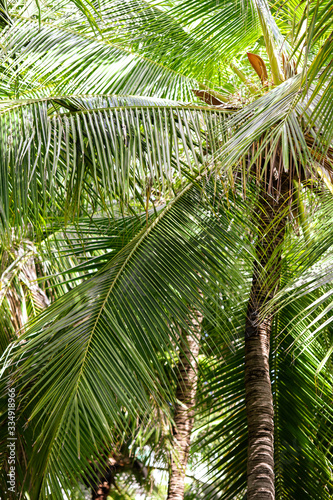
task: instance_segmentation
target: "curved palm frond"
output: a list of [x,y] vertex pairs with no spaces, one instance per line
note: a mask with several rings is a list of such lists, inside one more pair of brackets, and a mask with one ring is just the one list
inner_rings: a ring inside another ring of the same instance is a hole
[[[94,277],[79,285],[49,308],[24,337],[27,341],[24,358],[19,362],[24,351],[17,345],[15,358],[20,364],[18,385],[22,388],[21,398],[28,389],[26,406],[32,417],[43,430],[35,445],[36,453],[30,461],[40,481],[40,498],[47,498],[49,490],[60,495],[60,485],[65,489],[83,473],[92,474],[91,457],[98,461],[100,451],[112,443],[112,429],[125,426],[124,415],[146,412],[150,407],[147,391],[167,413],[168,406],[165,401],[171,400],[170,379],[165,373],[165,356],[176,357],[178,330],[174,328],[175,322],[188,330],[188,302],[200,310],[205,309],[201,294],[209,294],[209,277],[206,272],[207,261],[215,271],[213,281],[220,278],[228,289],[238,278],[228,263],[229,274],[222,276],[231,256],[229,251],[221,251],[230,241],[228,210],[217,200],[218,217],[207,210],[203,203],[201,189],[188,187],[162,210],[153,222],[144,229]],[[31,389],[23,387],[32,377],[38,380]],[[234,244],[240,248],[245,242],[233,235]]]
[[[314,332],[316,328],[314,320],[319,310],[312,310],[312,316],[306,315],[301,322],[299,312],[306,309],[312,298],[302,296],[295,302],[286,302],[280,309],[273,330],[271,360],[271,375],[275,414],[275,452],[276,498],[300,498],[329,499],[332,494],[332,426],[331,403],[332,371],[330,365],[324,370],[320,362],[326,354],[332,340],[331,324],[323,324],[321,335],[305,346],[299,332]],[[200,387],[197,423],[193,453],[198,453],[203,463],[211,463],[203,485],[199,491],[204,498],[243,499],[246,489],[246,467],[247,445],[245,402],[245,392],[243,383],[244,341],[240,338],[232,342],[228,341],[217,350],[213,350],[202,366],[202,377],[203,383]],[[233,331],[244,331],[249,282],[240,295],[243,299],[238,302],[223,300],[224,314],[213,328],[206,324],[207,344],[215,337],[221,341],[231,322]],[[285,260],[283,267],[289,281],[291,272],[297,272],[297,268],[290,268]]]
[[[10,12],[13,22],[3,31],[3,76],[1,91],[11,98],[1,102],[0,212],[3,225],[52,225],[56,216],[65,214],[66,223],[76,214],[107,213],[119,235],[112,243],[103,238],[83,221],[45,244],[45,249],[58,245],[57,255],[63,256],[58,268],[65,280],[83,281],[62,297],[33,324],[21,343],[8,350],[10,377],[19,377],[21,423],[31,417],[26,443],[36,442],[28,468],[38,480],[32,489],[35,498],[60,497],[83,475],[93,476],[103,461],[114,439],[139,415],[142,419],[156,407],[170,420],[169,406],[174,402],[174,369],[178,337],[176,323],[188,331],[189,305],[204,313],[208,334],[203,343],[207,364],[200,403],[208,405],[209,432],[203,427],[204,456],[214,460],[215,484],[225,498],[243,498],[245,482],[246,440],[243,381],[243,346],[236,333],[244,328],[245,306],[258,237],[253,222],[245,232],[252,201],[243,187],[245,202],[223,187],[241,179],[244,185],[253,173],[258,185],[273,168],[277,147],[282,147],[278,176],[289,172],[290,192],[297,193],[293,183],[315,184],[323,176],[332,187],[331,55],[330,38],[331,1],[274,4],[272,18],[267,1],[244,3],[189,0],[156,5],[137,1],[96,4],[75,0],[80,12],[60,1],[28,13],[20,3]],[[283,301],[273,334],[276,348],[270,358],[276,414],[275,422],[277,495],[281,498],[329,498],[332,494],[329,478],[332,466],[330,429],[331,277],[320,254],[332,246],[327,224],[315,245],[311,247],[315,224],[301,225],[302,241],[286,237],[283,260],[285,289],[278,295]],[[227,88],[229,109],[190,105],[155,97],[191,100],[192,87],[209,91],[201,82],[219,90]],[[242,89],[252,87],[251,66],[244,60],[247,49],[261,54],[268,80],[260,78],[251,96]],[[153,97],[77,96],[77,92],[104,92],[141,92]],[[225,67],[236,56],[243,69],[235,71],[243,83],[236,87]],[[115,221],[122,213],[135,212],[137,223]],[[80,264],[82,246],[86,246],[90,261]],[[291,343],[301,352],[295,359],[288,348]],[[76,264],[72,271],[63,268],[67,258]],[[297,282],[298,291],[291,293],[289,284]],[[307,22],[310,29],[306,34],[301,31]],[[30,99],[11,99],[20,94]],[[72,245],[77,233],[82,240]],[[286,410],[293,407],[292,419]]]
[[[193,172],[202,170],[204,164],[218,148],[223,137],[217,133],[222,127],[225,114],[224,110],[193,106],[184,107],[180,104],[156,99],[108,96],[90,97],[60,96],[54,98],[33,100],[3,101],[0,116],[2,139],[8,146],[6,150],[2,150],[0,161],[4,181],[0,192],[3,216],[8,219],[12,213],[16,224],[28,217],[30,211],[39,218],[42,213],[46,217],[49,205],[61,211],[62,200],[67,199],[66,208],[77,210],[86,202],[91,206],[106,208],[110,212],[118,212],[130,204],[134,210],[136,205],[147,208],[151,197],[158,198],[164,197],[174,184],[181,184],[183,171],[188,175],[188,164]],[[113,200],[119,200],[119,206],[112,205]],[[20,178],[15,174],[20,169]]]
[[11,342],[15,340],[22,332],[29,318],[37,316],[43,309],[49,305],[49,300],[44,290],[37,281],[38,273],[37,269],[41,259],[41,256],[36,247],[31,241],[12,238],[10,242],[6,241],[5,234],[2,233],[2,244],[0,248],[1,262],[0,273],[0,349],[2,354]]
[[[78,14],[65,2],[59,5],[60,12],[51,4],[49,13],[45,13],[42,20],[38,19],[34,13],[27,17],[14,13],[15,22],[2,32],[2,42],[5,48],[2,64],[7,72],[19,82],[17,92],[30,96],[43,94],[49,96],[50,90],[54,94],[70,93],[82,94],[101,93],[143,94],[183,100],[190,98],[192,88],[198,85],[192,75],[184,75],[158,61],[158,59],[143,55],[124,44],[118,44],[107,33],[98,35],[86,20],[85,16]],[[105,17],[102,23],[108,23]]]

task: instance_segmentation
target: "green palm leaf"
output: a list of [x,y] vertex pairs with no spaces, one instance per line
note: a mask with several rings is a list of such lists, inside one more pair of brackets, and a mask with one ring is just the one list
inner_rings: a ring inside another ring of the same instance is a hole
[[[229,217],[220,204],[220,217],[212,216],[200,203],[202,190],[188,187],[172,202],[166,206],[149,226],[145,228],[96,275],[55,302],[32,327],[26,337],[29,353],[18,372],[23,395],[27,390],[27,409],[42,431],[35,444],[36,453],[31,460],[31,465],[40,481],[40,498],[47,498],[49,489],[60,495],[60,483],[65,489],[83,473],[92,474],[90,462],[92,455],[98,461],[100,450],[112,444],[112,429],[126,426],[126,413],[147,412],[151,405],[147,392],[168,412],[166,401],[173,397],[164,366],[165,355],[173,356],[178,334],[173,325],[175,321],[187,330],[188,302],[203,310],[201,294],[209,294],[209,276],[206,277],[206,261],[216,270],[216,277],[220,276],[222,263],[229,261],[230,254],[213,251],[216,245],[221,246],[221,241],[229,242]],[[233,280],[238,279],[237,274],[223,277],[224,286],[230,287]],[[32,377],[39,380],[31,389],[24,386]],[[17,345],[15,359],[20,360],[22,351]],[[244,245],[239,239],[237,245]],[[197,243],[193,246],[193,237]]]
[[[222,128],[225,112],[204,107],[190,106],[185,107],[179,104],[144,98],[119,98],[111,96],[83,98],[73,96],[48,99],[13,101],[4,102],[0,117],[3,140],[9,147],[1,153],[1,165],[4,181],[0,193],[3,212],[8,219],[11,212],[20,213],[20,218],[27,217],[30,210],[46,217],[48,206],[60,208],[59,200],[67,199],[67,209],[71,206],[76,210],[88,203],[103,206],[112,212],[112,200],[117,199],[124,206],[137,203],[145,208],[153,189],[160,197],[176,182],[181,183],[180,175],[184,169],[188,174],[188,165],[194,163],[192,172],[199,172],[220,144],[218,130]],[[21,173],[19,179],[15,174],[18,168]],[[202,146],[203,139],[206,143],[205,151]]]

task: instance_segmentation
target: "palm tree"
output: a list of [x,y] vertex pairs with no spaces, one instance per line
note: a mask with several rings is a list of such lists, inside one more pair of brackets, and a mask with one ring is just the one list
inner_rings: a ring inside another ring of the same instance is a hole
[[[165,400],[172,398],[160,352],[173,352],[178,339],[174,321],[191,337],[187,304],[211,320],[212,287],[217,284],[228,296],[238,272],[233,252],[245,253],[243,239],[245,212],[251,229],[253,272],[246,311],[245,338],[245,384],[248,434],[247,499],[275,499],[274,472],[274,405],[269,358],[280,286],[293,197],[322,180],[329,188],[332,162],[330,9],[328,2],[294,5],[291,1],[279,5],[257,0],[250,4],[190,0],[157,5],[142,1],[90,4],[76,0],[75,4],[46,3],[41,11],[15,3],[4,18],[2,70],[1,147],[1,214],[12,226],[37,227],[56,216],[68,223],[74,216],[105,211],[112,220],[124,213],[146,211],[145,225],[112,257],[101,271],[55,303],[28,332],[29,343],[16,353],[26,352],[20,373],[22,387],[31,380],[38,380],[28,394],[31,398],[29,412],[43,415],[49,431],[40,438],[41,452],[34,465],[42,483],[36,485],[36,496],[60,495],[76,476],[89,470],[89,456],[98,456],[99,447],[112,440],[112,425],[124,426],[123,407],[139,413],[150,406],[147,390],[166,413]],[[228,231],[231,214],[239,222],[235,232]],[[180,103],[196,97],[203,99],[206,105]],[[300,233],[312,233],[303,220]],[[82,435],[89,435],[93,447],[82,441]],[[312,263],[308,251],[301,250],[302,257]],[[135,377],[119,376],[119,368]],[[231,203],[229,196],[237,198],[238,208]],[[129,94],[133,97],[114,97],[115,93]],[[301,202],[295,203],[302,220]],[[62,452],[59,443],[66,443],[66,454]],[[247,209],[240,198],[249,200]]]
[[202,320],[202,316],[196,311],[192,311],[192,317],[191,328],[193,331],[191,335],[185,336],[180,331],[180,341],[183,342],[182,351],[179,361],[177,386],[176,393],[177,402],[175,406],[174,419],[175,426],[174,431],[175,444],[174,447],[174,455],[171,462],[171,470],[169,478],[168,493],[168,498],[180,500],[184,498],[185,481],[186,468],[188,461],[191,437],[194,421],[194,410],[196,403],[196,399],[198,372],[198,360],[200,345],[200,333]]

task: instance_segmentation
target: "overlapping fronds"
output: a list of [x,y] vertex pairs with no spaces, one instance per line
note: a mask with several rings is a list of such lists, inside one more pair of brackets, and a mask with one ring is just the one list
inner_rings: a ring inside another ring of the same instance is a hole
[[[152,52],[165,59],[168,65],[175,64],[174,69],[181,67],[183,71],[194,70],[202,83],[220,85],[216,78],[216,73],[222,73],[222,69],[228,62],[224,56],[228,52],[228,57],[237,55],[259,37],[258,19],[250,2],[235,2],[223,1],[218,3],[210,0],[198,2],[197,0],[187,0],[180,5],[169,6],[162,2],[159,6],[161,10],[143,21],[136,22],[137,16],[142,18],[146,13],[150,13],[149,2],[127,2],[123,8],[131,22],[130,27],[134,24],[138,40],[142,45],[140,49],[148,54]],[[161,43],[165,49],[165,55],[158,54]],[[224,81],[224,76],[220,76]]]
[[[31,458],[31,466],[40,480],[40,498],[48,498],[49,492],[60,496],[60,487],[66,488],[82,474],[92,473],[89,461],[93,455],[98,462],[100,451],[111,446],[113,430],[126,425],[126,414],[146,413],[151,406],[149,395],[167,412],[167,402],[173,399],[170,372],[166,377],[165,356],[171,361],[177,357],[178,324],[188,330],[188,304],[200,310],[207,310],[201,296],[211,296],[211,288],[217,281],[231,293],[242,277],[233,266],[232,254],[244,246],[244,240],[230,229],[231,209],[216,197],[215,214],[205,203],[201,189],[188,187],[171,202],[116,255],[107,264],[97,275],[72,290],[47,310],[25,336],[24,359],[20,360],[24,350],[18,345],[14,348],[15,358],[19,363],[17,386],[21,388],[20,396],[23,406],[25,400],[33,421],[42,426],[35,447],[37,453]],[[206,193],[214,194],[214,185],[206,185]],[[30,387],[32,378],[38,382]],[[208,263],[212,273],[206,273]],[[235,207],[234,218],[239,213]]]
[[[332,241],[332,196],[330,192],[323,192],[317,184],[313,190],[319,191],[315,194],[303,192],[303,199],[306,203],[306,218],[300,222],[299,228],[303,234],[303,238],[293,238],[285,244],[284,266],[288,265],[289,271],[285,272],[281,285],[281,290],[270,305],[269,310],[276,308],[293,307],[294,315],[290,317],[290,325],[285,326],[285,333],[288,333],[291,327],[298,341],[305,349],[310,346],[312,342],[316,343],[324,335],[332,320],[331,315],[331,290],[333,275],[333,264],[331,255]],[[327,362],[330,355],[323,355]],[[329,353],[331,346],[327,345],[327,349]]]
[[51,225],[52,233],[40,243],[40,251],[43,258],[44,273],[52,289],[52,293],[58,296],[57,288],[61,287],[60,295],[64,294],[64,286],[66,291],[85,278],[101,269],[110,258],[128,244],[147,223],[147,214],[150,224],[163,206],[150,210],[146,213],[132,216],[113,218],[103,216],[83,217],[64,228],[62,223],[60,226],[58,220]]
[[[146,223],[146,213],[140,217],[136,216],[114,219],[102,217],[82,219],[74,226],[65,227],[54,223],[48,230],[49,236],[40,242],[38,248],[29,241],[7,241],[6,249],[2,254],[2,266],[4,271],[1,277],[1,354],[8,346],[9,342],[16,339],[18,332],[21,336],[25,331],[16,331],[28,318],[32,319],[38,310],[46,308],[49,301],[61,296],[73,287],[73,283],[78,284],[104,266],[111,254],[117,253],[133,239]],[[168,421],[158,407],[143,421],[124,414],[124,421],[129,421],[126,432],[117,433],[114,427],[112,454],[120,453],[124,446],[124,439],[131,445],[131,454],[135,453],[135,446],[145,447],[151,440],[154,444],[154,453],[165,455],[167,451]],[[24,410],[17,422],[17,448],[16,477],[20,485],[25,484],[25,489],[32,494],[35,481],[33,472],[28,473],[27,466],[31,459],[35,437],[39,432],[40,428],[36,422],[25,429],[25,424],[30,414]],[[7,485],[6,467],[7,441],[6,398],[1,398],[0,425],[0,462],[1,466],[0,483],[0,491],[6,491]],[[153,219],[156,213],[149,211],[150,223]],[[5,234],[2,234],[2,243],[6,242]],[[35,267],[39,269],[37,283]],[[156,427],[156,418],[162,424]],[[26,340],[22,338],[20,342],[25,345]],[[105,456],[105,463],[109,460]]]
[[[117,22],[108,19],[108,4],[101,5],[101,10],[95,21],[101,23],[97,31],[83,13],[78,13],[69,2],[59,2],[44,6],[42,18],[38,16],[36,11],[14,14],[14,22],[2,33],[1,42],[6,49],[3,53],[2,62],[5,74],[9,74],[16,83],[15,92],[24,95],[45,95],[65,93],[101,93],[142,94],[184,100],[190,100],[191,89],[199,85],[189,71],[187,76],[160,62],[157,58],[142,54],[129,44],[117,43],[121,37],[117,36]],[[112,36],[108,31],[112,30]]]
[[[32,6],[13,9],[13,22],[3,33],[2,42],[6,49],[3,54],[4,75],[13,83],[2,90],[22,95],[44,95],[64,93],[111,93],[155,95],[190,101],[193,97],[190,89],[211,87],[221,91],[226,95],[237,90],[229,65],[233,57],[240,56],[242,66],[248,66],[242,57],[260,43],[261,31],[260,27],[268,25],[276,39],[280,39],[279,31],[265,2],[214,2],[210,1],[198,3],[192,0],[173,8],[139,0],[123,2],[100,2],[95,10],[86,11],[74,9],[71,2],[44,3],[41,10]],[[264,18],[259,14],[264,8]]]
[[49,305],[49,301],[44,290],[39,285],[37,281],[37,271],[36,266],[39,264],[40,256],[34,244],[29,241],[19,241],[12,240],[8,246],[2,233],[2,243],[0,247],[1,264],[0,269],[0,350],[2,354],[8,346],[10,342],[17,339],[28,320],[36,315]]
[[[307,317],[302,323],[294,321],[295,315],[306,303],[301,297],[298,304],[290,303],[281,308],[275,324],[271,345],[271,375],[275,414],[275,455],[276,499],[299,498],[328,499],[332,497],[332,424],[331,405],[332,369],[328,366],[319,373],[318,368],[332,340],[331,330],[326,328],[324,333],[305,348],[299,335],[299,331],[307,332],[316,330],[311,317]],[[200,393],[200,404],[193,452],[200,452],[202,460],[211,464],[205,480],[206,484],[199,490],[204,498],[241,499],[245,495],[247,446],[245,396],[243,381],[244,345],[241,339],[227,343],[218,351],[220,359],[208,358],[201,378],[205,381]],[[246,304],[246,294],[242,294],[245,300],[236,307],[225,301],[225,321],[220,323],[217,331],[207,329],[209,336],[220,336],[220,340],[230,327],[244,331]],[[291,270],[284,269],[289,274]]]
[[309,86],[313,85],[315,89],[310,98],[310,103],[316,95],[318,98],[316,109],[315,118],[321,117],[322,121],[322,126],[320,132],[324,140],[331,144],[333,138],[332,115],[332,58],[333,54],[332,49],[332,1],[308,1],[303,3],[303,6],[297,6],[296,12],[303,14],[297,17],[292,34],[294,41],[294,51],[299,51],[299,59],[304,57],[303,72],[303,76],[305,84],[303,94],[307,95]]
[[[303,345],[296,340],[296,354],[288,349],[297,334],[297,330],[289,327],[295,311],[294,307],[285,306],[280,315],[279,328],[276,333],[276,350],[273,354],[272,366],[274,371],[272,375],[275,404],[275,438],[276,482],[277,498],[299,498],[328,499],[332,497],[333,492],[332,477],[333,459],[332,448],[332,417],[331,406],[332,372],[328,370],[319,375],[317,371],[320,362],[326,351],[326,344],[323,337],[318,341],[314,343],[307,349],[303,349]],[[280,330],[285,338],[281,344],[278,334]],[[308,319],[305,328],[311,329],[311,324]],[[286,328],[289,334],[285,336]]]
[[[246,301],[258,236],[248,215],[259,196],[251,194],[252,178],[269,186],[265,175],[290,175],[290,194],[303,184],[317,189],[321,178],[332,191],[332,85],[331,2],[273,2],[259,1],[247,2],[216,1],[154,2],[135,0],[120,2],[74,0],[30,5],[0,2],[1,54],[0,114],[0,216],[2,227],[43,228],[39,235],[51,286],[58,282],[57,300],[31,327],[6,353],[5,362],[20,394],[19,429],[30,419],[20,446],[20,463],[28,464],[28,476],[21,465],[18,481],[24,489],[32,477],[31,498],[61,498],[82,476],[92,476],[108,454],[114,440],[135,421],[140,430],[149,425],[146,414],[160,414],[170,422],[170,406],[174,401],[174,382],[179,326],[188,331],[189,311],[194,307],[205,315],[202,354],[206,362],[199,400],[210,426],[201,428],[202,454],[212,462],[215,481],[205,492],[220,490],[223,499],[242,498],[245,489],[246,435],[243,381],[243,342],[238,338],[244,327]],[[329,212],[333,205],[329,198],[324,218],[306,223],[290,201],[290,217],[303,238],[288,235],[284,243],[282,286],[271,361],[276,413],[275,425],[277,493],[278,498],[331,498],[330,476],[332,467],[330,402],[332,338],[331,331],[331,260],[326,253],[332,245]],[[180,103],[194,99],[191,89],[210,90],[221,92],[226,109]],[[245,52],[259,54],[265,78],[254,73]],[[227,188],[241,179],[244,199]],[[10,272],[2,276],[7,292],[15,276]],[[15,262],[19,288],[22,280],[20,258]],[[116,97],[114,93],[141,94],[145,97]],[[276,154],[280,159],[279,169],[272,168]],[[236,59],[241,68],[226,69]],[[34,280],[29,279],[24,286],[30,289]],[[121,218],[131,210],[133,218]]]
[[65,203],[67,209],[79,210],[82,200],[95,208],[102,207],[110,211],[114,209],[119,213],[119,207],[113,205],[113,201],[135,207],[136,203],[146,208],[152,196],[156,199],[166,195],[173,184],[182,182],[184,172],[189,175],[195,171],[199,173],[209,158],[218,150],[223,139],[222,128],[225,114],[223,110],[192,106],[185,107],[177,103],[142,98],[102,96],[98,97],[60,97],[50,99],[3,101],[0,116],[1,138],[6,147],[1,149],[0,165],[2,180],[0,195],[2,216],[9,221],[10,216],[18,225],[20,220],[28,218],[30,212],[37,220],[42,214],[47,215],[49,207],[60,212]]
[[234,169],[235,164],[240,169],[256,175],[258,182],[266,178],[269,165],[273,162],[277,154],[280,159],[280,164],[275,175],[280,179],[287,172],[290,179],[290,190],[293,190],[293,180],[300,182],[323,178],[327,179],[330,186],[333,178],[333,152],[332,145],[321,133],[324,117],[318,116],[315,109],[319,99],[317,95],[312,101],[303,99],[300,90],[302,82],[301,75],[296,75],[262,96],[233,115],[227,120],[226,125],[234,133],[228,135],[228,139],[221,147],[220,154],[224,168]]
[[[12,76],[12,81],[16,81],[15,91],[30,95],[34,93],[48,95],[50,91],[54,93],[111,93],[156,95],[185,100],[192,100],[191,89],[204,85],[215,86],[235,90],[230,78],[223,68],[230,63],[223,55],[227,47],[237,53],[242,45],[244,53],[260,37],[254,11],[250,4],[224,2],[212,11],[212,2],[207,2],[199,9],[189,3],[184,10],[174,12],[149,2],[137,0],[124,2],[99,2],[95,10],[86,11],[74,9],[72,3],[61,1],[43,4],[40,10],[35,5],[13,9],[13,24],[3,33],[2,42],[6,49],[3,54],[3,65],[6,73]],[[204,9],[203,23],[196,27],[188,20],[188,16],[193,17],[193,12]],[[214,12],[214,24],[210,16]]]

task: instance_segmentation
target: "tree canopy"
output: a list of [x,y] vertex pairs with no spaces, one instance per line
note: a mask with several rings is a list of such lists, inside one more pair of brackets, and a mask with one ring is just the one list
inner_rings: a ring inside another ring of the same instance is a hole
[[[172,450],[171,431],[181,350],[180,329],[192,337],[191,322],[195,310],[203,315],[196,414],[192,453],[209,465],[204,484],[193,483],[194,498],[246,499],[248,435],[244,380],[244,335],[255,277],[266,296],[258,315],[258,325],[271,317],[269,371],[274,411],[275,498],[326,499],[332,498],[332,258],[332,168],[332,0],[295,2],[211,0],[159,1],[82,1],[0,2],[0,229],[1,233],[0,336],[3,398],[1,404],[1,490],[7,492],[7,386],[15,387],[17,402],[17,487],[23,499],[74,498],[74,488],[92,481],[117,449],[149,450],[167,464]],[[284,202],[265,227],[257,221],[266,219],[267,203],[276,203]],[[267,251],[267,237],[277,231],[283,218],[283,237]],[[272,267],[278,261],[278,288]]]

